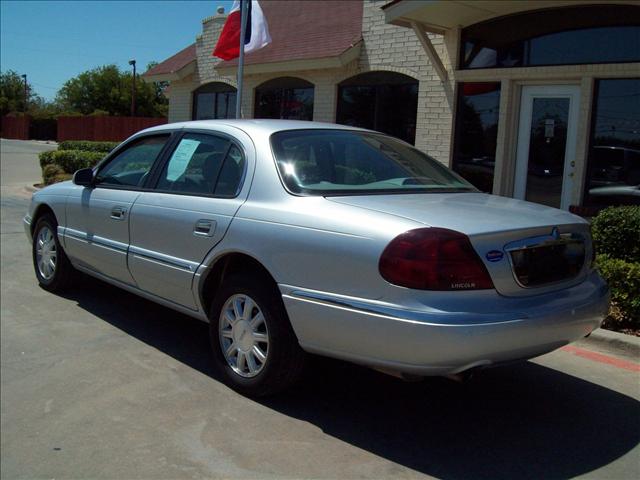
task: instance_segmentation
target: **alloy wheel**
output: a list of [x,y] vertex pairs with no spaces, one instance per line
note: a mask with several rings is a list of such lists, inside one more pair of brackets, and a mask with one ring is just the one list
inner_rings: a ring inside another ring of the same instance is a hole
[[243,377],[251,378],[259,374],[264,368],[268,359],[269,351],[269,335],[266,321],[262,311],[255,301],[246,294],[235,294],[226,301],[221,311],[219,321],[219,338],[225,360],[235,373]]
[[57,248],[53,232],[48,226],[43,226],[39,231],[36,240],[36,262],[39,273],[45,280],[49,280],[55,275],[57,264]]

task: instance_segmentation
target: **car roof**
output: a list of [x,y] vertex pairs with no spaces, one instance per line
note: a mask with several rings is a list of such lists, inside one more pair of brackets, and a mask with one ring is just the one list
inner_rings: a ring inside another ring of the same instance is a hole
[[216,130],[216,127],[225,126],[229,126],[237,128],[244,131],[251,136],[258,134],[264,134],[269,135],[279,131],[305,129],[336,129],[345,130],[372,131],[361,128],[331,123],[309,121],[270,119],[221,119],[217,120],[201,120],[175,123],[171,123],[145,129],[144,133],[165,131],[170,130],[185,129]]

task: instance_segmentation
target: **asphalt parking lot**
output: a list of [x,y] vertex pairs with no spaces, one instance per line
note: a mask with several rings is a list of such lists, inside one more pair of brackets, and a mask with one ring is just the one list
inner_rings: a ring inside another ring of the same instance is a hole
[[69,293],[58,297],[38,288],[31,266],[30,247],[20,224],[30,195],[25,187],[38,181],[37,152],[51,147],[32,142],[2,141],[0,374],[1,378],[1,477],[6,478],[421,478],[464,479],[565,478],[640,479],[640,369],[636,353],[587,340],[532,361],[489,370],[464,385],[438,378],[409,384],[373,371],[336,361],[316,360],[301,385],[279,396],[258,401],[245,398],[225,387],[211,370],[206,325],[88,277]]

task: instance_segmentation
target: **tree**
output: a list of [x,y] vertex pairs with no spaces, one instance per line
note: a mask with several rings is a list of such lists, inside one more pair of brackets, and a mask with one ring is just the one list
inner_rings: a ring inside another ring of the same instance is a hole
[[[57,94],[56,101],[64,111],[74,111],[84,115],[105,113],[109,115],[122,116],[129,116],[131,106],[132,76],[130,72],[121,72],[116,65],[106,65],[82,73],[66,82]],[[148,84],[141,81],[136,81],[136,106],[137,114],[141,116],[166,116],[168,100],[153,84]]]
[[[0,115],[5,115],[9,113],[24,112],[25,108],[24,102],[25,98],[25,90],[23,78],[16,71],[8,70],[5,72],[0,73]],[[35,96],[27,83],[27,94],[29,103]]]

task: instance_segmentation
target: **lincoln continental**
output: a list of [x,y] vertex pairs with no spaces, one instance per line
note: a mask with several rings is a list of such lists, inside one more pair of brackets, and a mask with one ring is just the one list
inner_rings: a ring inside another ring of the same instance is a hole
[[482,193],[447,167],[411,145],[381,133],[334,124],[278,120],[209,120],[164,125],[138,132],[115,149],[95,167],[78,170],[72,180],[46,187],[34,194],[24,225],[32,246],[35,275],[41,287],[54,293],[69,287],[79,271],[209,323],[214,362],[228,385],[247,395],[265,395],[280,391],[299,379],[310,353],[333,357],[405,377],[460,374],[544,354],[590,334],[607,314],[609,289],[592,266],[593,246],[587,221],[565,211],[523,201]]

